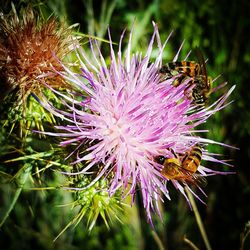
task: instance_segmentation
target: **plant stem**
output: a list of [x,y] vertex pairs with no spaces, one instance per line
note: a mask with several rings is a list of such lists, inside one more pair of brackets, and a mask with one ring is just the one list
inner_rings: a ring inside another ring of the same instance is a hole
[[186,237],[184,234],[184,242],[188,244],[193,250],[199,250],[199,248],[191,241],[187,238]]
[[245,226],[244,232],[242,233],[241,233],[240,248],[238,249],[243,250],[244,248],[244,244],[246,239],[250,233],[250,221],[248,221]]
[[161,250],[165,250],[165,249],[161,240],[157,233],[153,230],[151,232],[153,237],[155,241],[158,246],[158,249]]
[[192,207],[195,215],[196,221],[198,225],[200,231],[207,250],[212,250],[211,246],[208,239],[204,226],[202,221],[198,210],[193,196],[189,189],[185,187],[185,190],[187,194]]
[[23,168],[23,172],[20,174],[19,179],[19,186],[16,191],[12,201],[9,206],[9,207],[5,213],[5,214],[0,223],[0,228],[2,227],[6,220],[9,216],[11,212],[14,208],[17,201],[23,189],[25,183],[30,175],[31,170],[32,168],[29,164],[25,164]]

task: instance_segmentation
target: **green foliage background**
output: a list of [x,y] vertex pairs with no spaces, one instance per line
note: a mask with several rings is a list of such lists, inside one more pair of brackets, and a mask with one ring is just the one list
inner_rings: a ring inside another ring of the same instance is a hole
[[[209,239],[213,249],[239,249],[240,243],[240,236],[244,229],[245,223],[250,220],[250,196],[249,175],[250,149],[249,143],[250,125],[250,106],[249,73],[250,58],[249,35],[250,20],[249,16],[250,2],[245,0],[234,1],[218,0],[201,1],[197,0],[161,0],[108,1],[88,0],[50,0],[46,1],[32,1],[35,7],[45,16],[55,14],[62,21],[70,25],[76,23],[80,24],[80,32],[85,34],[94,35],[100,38],[107,38],[106,30],[109,25],[111,30],[113,41],[118,43],[120,34],[124,28],[130,29],[134,25],[134,37],[133,50],[144,50],[152,33],[152,19],[158,24],[162,39],[166,38],[173,29],[174,33],[166,50],[166,61],[172,59],[181,42],[185,39],[183,57],[192,47],[199,46],[208,59],[208,73],[213,77],[223,73],[217,82],[228,81],[228,89],[236,83],[236,88],[231,97],[235,102],[214,116],[205,124],[205,128],[209,129],[208,138],[217,140],[240,148],[240,150],[231,150],[216,146],[212,146],[211,151],[222,153],[229,159],[233,159],[236,175],[209,177],[208,185],[205,189],[208,196],[207,205],[197,204],[207,231]],[[132,209],[127,209],[126,219],[123,225],[116,221],[108,231],[102,220],[97,220],[97,225],[89,234],[84,219],[76,228],[71,227],[53,244],[53,240],[60,231],[72,217],[72,211],[67,207],[56,207],[68,199],[67,194],[59,190],[28,191],[24,189],[21,193],[10,216],[0,230],[0,246],[6,245],[5,249],[132,249],[159,249],[155,235],[146,221],[139,197],[137,206]],[[187,205],[183,197],[172,188],[172,202],[166,201],[163,208],[164,212],[163,223],[155,217],[156,231],[163,244],[165,249],[191,249],[183,240],[184,235],[203,250],[204,245],[195,221],[194,215]],[[18,185],[1,182],[0,214],[2,219],[16,192]],[[1,8],[6,12],[10,11],[10,1],[1,1]],[[17,9],[31,1],[13,1]],[[59,177],[52,174],[46,180],[49,187],[49,181],[56,182]],[[6,138],[3,132],[0,136],[1,150],[3,150]],[[245,242],[245,249],[250,249],[250,236]],[[28,186],[33,185],[29,179],[22,182]],[[211,99],[216,98],[215,94]]]

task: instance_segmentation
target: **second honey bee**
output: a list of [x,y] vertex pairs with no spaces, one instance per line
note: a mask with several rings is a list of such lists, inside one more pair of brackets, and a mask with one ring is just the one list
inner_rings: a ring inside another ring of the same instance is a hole
[[212,81],[210,77],[207,76],[206,64],[203,56],[200,50],[197,47],[195,50],[198,62],[192,61],[184,61],[172,62],[162,66],[159,71],[162,81],[172,78],[173,76],[177,76],[173,83],[173,86],[179,86],[187,77],[191,78],[190,84],[186,87],[194,86],[193,87],[189,96],[197,105],[204,106],[210,94]]
[[185,154],[180,161],[178,156],[174,155],[176,156],[173,158],[166,158],[163,156],[159,156],[156,158],[156,162],[162,165],[163,165],[163,167],[161,173],[163,176],[170,180],[175,180],[189,183],[197,185],[198,183],[202,185],[206,185],[206,179],[202,176],[196,173],[201,161],[202,157],[202,151],[200,146],[198,145],[194,145],[189,152],[185,153]]

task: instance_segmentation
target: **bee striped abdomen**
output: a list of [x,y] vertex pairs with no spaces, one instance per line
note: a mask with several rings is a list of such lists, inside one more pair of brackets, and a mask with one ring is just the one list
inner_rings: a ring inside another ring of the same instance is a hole
[[186,76],[194,77],[195,76],[199,75],[200,71],[200,67],[199,64],[193,61],[180,61],[178,62],[171,62],[164,65],[160,68],[159,73],[164,74],[174,75],[179,74],[183,74]]
[[189,172],[195,173],[197,170],[199,166],[202,159],[202,151],[200,147],[201,146],[194,146],[189,153],[187,153],[184,157],[182,161],[182,167],[186,170],[191,171]]
[[165,80],[169,79],[175,76],[177,76],[177,77],[173,82],[173,86],[177,87],[178,86],[187,78],[185,77],[192,77],[192,78],[198,75],[200,71],[200,65],[193,61],[180,61],[178,62],[171,62],[164,65],[160,68],[159,72],[162,76],[161,79],[162,81]]

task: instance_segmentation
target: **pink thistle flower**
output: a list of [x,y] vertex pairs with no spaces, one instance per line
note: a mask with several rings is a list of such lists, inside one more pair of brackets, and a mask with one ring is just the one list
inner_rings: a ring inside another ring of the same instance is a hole
[[[173,158],[175,154],[182,155],[189,151],[195,144],[204,145],[217,142],[197,136],[195,132],[205,132],[194,129],[200,124],[205,122],[212,114],[225,107],[224,103],[234,87],[209,107],[198,109],[185,93],[190,78],[175,88],[172,84],[175,77],[160,82],[159,68],[162,64],[162,56],[164,48],[168,40],[162,45],[157,27],[154,24],[154,31],[145,56],[138,52],[134,54],[131,53],[132,31],[130,34],[126,52],[123,59],[121,50],[124,32],[121,36],[117,56],[114,51],[110,34],[110,65],[107,64],[96,42],[90,41],[91,54],[93,62],[89,59],[84,51],[79,45],[76,52],[81,68],[81,73],[77,74],[64,66],[65,73],[58,73],[78,88],[83,101],[75,100],[72,96],[68,96],[54,90],[62,98],[67,110],[59,110],[47,103],[42,104],[57,116],[62,117],[69,125],[55,127],[63,132],[53,133],[47,132],[46,134],[64,138],[60,145],[65,146],[76,142],[80,145],[76,149],[78,158],[72,164],[85,163],[84,168],[79,172],[66,174],[72,175],[79,174],[90,174],[93,167],[102,166],[87,188],[109,173],[113,173],[108,190],[111,197],[118,189],[123,191],[123,197],[130,195],[134,198],[138,186],[142,194],[143,203],[149,220],[151,222],[151,211],[155,211],[159,215],[158,201],[163,201],[162,194],[170,200],[169,193],[165,183],[170,180],[161,174],[163,166],[155,162],[155,157],[162,155],[167,158]],[[189,184],[179,180],[171,179],[172,183],[188,200],[183,187]],[[199,165],[197,172],[203,176],[220,173]],[[204,149],[202,158],[208,161],[225,163],[216,159]],[[158,55],[155,61],[150,60],[151,53],[154,47],[155,42],[158,48]],[[80,149],[82,144],[85,149]]]

